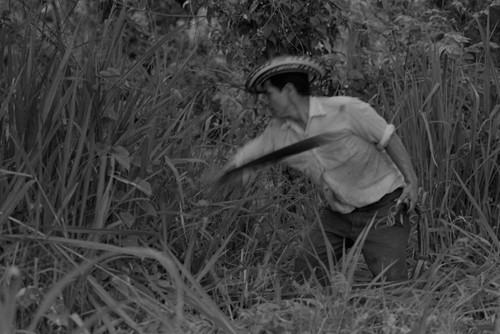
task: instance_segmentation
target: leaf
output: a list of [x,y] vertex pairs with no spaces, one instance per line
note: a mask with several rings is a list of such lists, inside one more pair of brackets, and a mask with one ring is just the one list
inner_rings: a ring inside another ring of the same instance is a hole
[[106,108],[103,118],[106,119],[112,120],[113,121],[117,121],[119,117],[117,113],[115,111],[110,108]]
[[117,175],[114,175],[114,178],[119,181],[126,184],[130,185],[134,187],[148,196],[152,196],[152,191],[150,183],[138,177],[133,182],[126,179]]
[[328,53],[329,54],[331,54],[333,50],[333,48],[331,44],[328,39],[324,39],[323,41],[322,39],[322,42],[324,46]]
[[276,26],[273,24],[275,23],[269,23],[263,27],[263,36],[268,39],[270,39],[270,36],[274,33],[276,32]]
[[99,72],[99,76],[106,78],[115,78],[120,76],[120,71],[114,68],[110,67],[106,68],[108,69]]
[[139,247],[140,245],[140,241],[139,243],[140,238],[136,235],[130,235],[123,239],[122,244],[123,247]]
[[152,188],[150,183],[149,182],[138,177],[134,180],[134,182],[135,184],[138,190],[139,190],[148,196],[151,196],[152,194]]
[[313,28],[319,27],[321,24],[321,23],[318,17],[316,16],[311,16],[309,20]]
[[259,1],[253,1],[251,5],[247,14],[249,18],[252,14],[257,8],[259,4]]
[[150,202],[146,201],[140,201],[139,204],[140,207],[144,210],[146,214],[150,216],[157,217],[158,215],[157,211],[153,205]]
[[135,216],[130,213],[125,211],[120,213],[119,212],[119,217],[126,227],[131,228],[133,224],[135,221]]
[[326,10],[327,10],[330,17],[333,16],[333,11],[331,5],[327,2],[326,1],[323,5]]
[[111,151],[111,155],[119,164],[121,166],[128,171],[130,167],[131,160],[129,152],[123,147],[121,146],[117,146],[119,147],[113,147]]

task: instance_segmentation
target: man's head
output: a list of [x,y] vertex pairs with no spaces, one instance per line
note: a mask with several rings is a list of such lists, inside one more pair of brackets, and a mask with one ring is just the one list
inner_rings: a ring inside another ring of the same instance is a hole
[[316,62],[309,58],[294,56],[281,56],[270,60],[254,70],[249,76],[246,83],[247,90],[256,94],[264,93],[266,95],[272,115],[277,118],[284,119],[291,119],[301,122],[308,114],[308,104],[310,92],[310,83],[323,75],[323,68]]

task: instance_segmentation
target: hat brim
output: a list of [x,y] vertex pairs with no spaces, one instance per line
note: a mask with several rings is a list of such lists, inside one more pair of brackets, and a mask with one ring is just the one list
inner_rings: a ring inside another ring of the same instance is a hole
[[256,94],[262,93],[266,91],[265,82],[270,78],[276,75],[287,73],[303,73],[308,75],[309,84],[321,78],[324,74],[324,69],[320,64],[308,58],[296,56],[281,56],[273,59],[256,68],[249,76],[245,85],[247,91]]

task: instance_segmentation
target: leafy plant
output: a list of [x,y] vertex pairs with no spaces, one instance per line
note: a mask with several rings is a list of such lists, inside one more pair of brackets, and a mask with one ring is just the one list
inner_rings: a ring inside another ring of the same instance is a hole
[[[103,26],[103,36],[93,35],[94,31],[78,30],[86,27],[39,25],[38,16],[24,18],[22,24],[10,22],[12,30],[2,30],[1,39],[6,45],[2,71],[2,104],[0,116],[2,146],[0,155],[2,177],[0,183],[2,192],[0,221],[4,251],[1,261],[4,265],[21,257],[20,269],[24,274],[28,299],[34,297],[33,301],[20,307],[15,327],[43,331],[89,329],[115,331],[119,328],[130,328],[141,333],[147,329],[132,315],[153,316],[157,327],[178,330],[187,326],[184,320],[184,306],[194,307],[230,332],[235,332],[234,328],[212,302],[188,270],[171,255],[166,236],[170,231],[165,223],[163,233],[155,222],[168,219],[173,211],[183,219],[185,202],[182,191],[182,181],[178,166],[196,160],[172,159],[169,155],[178,153],[183,131],[190,131],[182,122],[186,116],[175,107],[175,78],[181,76],[186,64],[178,66],[169,81],[163,84],[161,74],[171,70],[165,64],[157,69],[157,77],[145,76],[142,64],[151,59],[165,59],[169,50],[162,48],[165,43],[175,40],[173,34],[161,38],[132,63],[122,52],[122,38],[127,20],[124,6],[116,17]],[[156,280],[145,285],[132,278],[135,257],[152,259],[159,263]],[[151,245],[160,244],[168,254],[161,254],[146,247],[139,249],[133,247],[143,245],[140,235],[160,235],[151,241]],[[204,296],[186,293],[189,284],[194,284]],[[6,306],[15,309],[14,298],[5,298]],[[89,315],[69,313],[74,311],[94,309]],[[48,38],[41,44],[38,39],[39,32]],[[114,323],[110,319],[117,315],[123,320]],[[158,299],[164,299],[167,307],[159,306]],[[63,38],[69,29],[73,38]],[[164,196],[173,190],[177,194],[172,197]],[[85,39],[83,44],[76,43],[83,35]],[[171,119],[180,120],[175,124],[170,123]],[[183,279],[192,280],[187,286]],[[174,323],[167,322],[174,316]]]
[[216,17],[223,28],[214,39],[218,48],[224,52],[230,62],[241,64],[249,62],[255,64],[277,54],[322,54],[334,52],[333,47],[335,39],[337,25],[344,20],[343,14],[337,0],[322,1],[312,0],[299,2],[288,0],[273,1],[247,0],[243,1],[209,1],[192,1],[192,6],[196,8],[207,6],[209,16]]
[[[494,55],[493,29],[481,19],[474,21],[482,39],[470,46],[464,31],[453,32],[440,12],[417,7],[411,2],[379,2],[371,17],[349,9],[356,2],[271,1],[195,1],[185,8],[207,6],[209,19],[219,18],[221,31],[212,31],[212,42],[190,41],[186,16],[176,20],[180,8],[171,2],[111,2],[103,22],[93,19],[100,8],[53,2],[55,13],[27,2],[17,3],[2,15],[0,38],[4,51],[0,69],[0,235],[1,309],[0,326],[4,331],[69,332],[238,332],[287,331],[291,332],[408,333],[412,328],[421,332],[473,332],[496,329],[499,245],[498,110],[500,89]],[[326,91],[363,95],[394,125],[412,155],[422,186],[421,199],[420,234],[413,232],[408,262],[416,269],[412,281],[400,286],[369,278],[361,256],[362,238],[338,266],[330,265],[330,288],[293,282],[292,266],[301,235],[314,220],[321,205],[320,195],[306,179],[283,167],[274,167],[260,173],[249,187],[212,188],[201,182],[208,169],[220,166],[235,148],[258,133],[267,121],[260,102],[241,91],[245,69],[271,55],[280,52],[317,55],[337,78],[325,78]]]

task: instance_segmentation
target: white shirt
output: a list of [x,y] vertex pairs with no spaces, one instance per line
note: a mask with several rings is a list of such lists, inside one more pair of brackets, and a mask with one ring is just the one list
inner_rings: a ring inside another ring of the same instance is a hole
[[305,130],[292,120],[283,120],[273,119],[263,133],[240,149],[232,160],[236,167],[261,156],[309,137],[328,132],[334,139],[330,144],[286,158],[283,162],[293,168],[300,170],[322,189],[325,198],[332,210],[342,213],[348,213],[356,209],[377,202],[380,198],[404,185],[404,178],[384,149],[395,130],[394,126],[389,124],[368,104],[352,97],[310,97],[309,119]]

